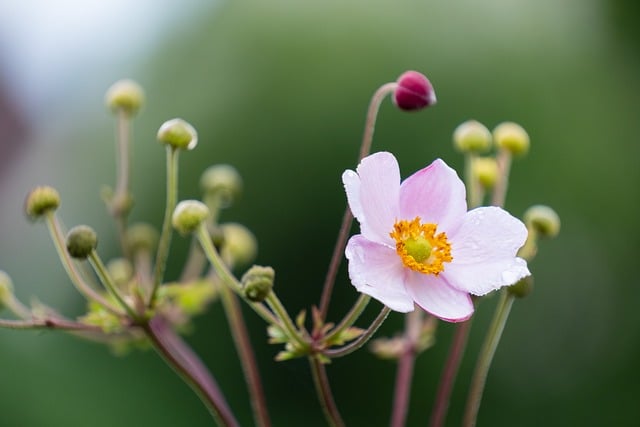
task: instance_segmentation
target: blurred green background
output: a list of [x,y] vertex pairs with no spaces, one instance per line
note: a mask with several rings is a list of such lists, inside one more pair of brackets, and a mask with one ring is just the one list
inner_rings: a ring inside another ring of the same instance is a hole
[[[12,275],[21,300],[36,298],[70,316],[82,313],[84,303],[65,279],[43,224],[29,225],[21,213],[24,194],[37,183],[56,185],[63,197],[62,217],[68,226],[86,222],[98,230],[104,259],[118,255],[112,225],[99,197],[100,186],[114,184],[113,121],[101,103],[105,89],[122,77],[136,78],[146,89],[148,104],[135,124],[134,220],[146,219],[160,226],[164,199],[164,151],[155,141],[155,131],[166,118],[184,117],[199,130],[200,146],[181,157],[180,198],[197,198],[199,174],[211,163],[235,164],[245,180],[244,196],[222,219],[244,223],[259,237],[258,263],[276,268],[278,294],[292,314],[317,303],[345,201],[339,174],[354,167],[367,104],[374,89],[410,68],[427,74],[437,90],[438,105],[415,115],[400,112],[388,101],[381,107],[373,150],[390,150],[398,157],[404,177],[440,156],[461,172],[463,159],[451,149],[451,132],[460,122],[474,117],[491,128],[505,119],[520,122],[530,133],[532,144],[529,156],[514,163],[506,209],[519,216],[533,203],[554,206],[563,221],[559,239],[543,243],[531,268],[537,280],[533,295],[515,304],[492,368],[479,417],[479,426],[636,425],[640,395],[640,324],[637,313],[640,291],[635,268],[640,240],[639,209],[640,64],[637,2],[601,0],[452,2],[403,0],[300,1],[290,0],[219,2],[167,1],[92,5],[66,0],[58,10],[37,1],[1,5],[0,82],[9,106],[4,121],[0,178],[0,267]],[[0,426],[204,426],[212,423],[196,396],[150,351],[117,358],[104,348],[60,333],[0,331]],[[275,426],[325,426],[305,361],[272,362],[279,347],[267,345],[263,321],[246,311]],[[331,364],[329,373],[339,408],[349,426],[388,424],[395,365],[362,351]],[[243,426],[252,424],[244,383],[220,305],[216,303],[187,338],[213,371]],[[417,360],[408,425],[426,425],[453,327],[442,323],[435,346]],[[452,402],[447,425],[459,425],[469,379],[496,297],[479,306]],[[357,297],[342,270],[329,316],[338,320]],[[185,257],[188,240],[175,237],[167,277],[175,278]],[[402,327],[402,316],[394,314],[380,332],[389,336]],[[374,317],[380,305],[372,302],[361,323]]]

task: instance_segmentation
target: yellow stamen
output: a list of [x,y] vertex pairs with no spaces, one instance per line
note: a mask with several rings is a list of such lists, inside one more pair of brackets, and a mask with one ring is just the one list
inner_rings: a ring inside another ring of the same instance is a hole
[[419,216],[411,221],[403,220],[397,220],[390,235],[396,242],[396,250],[404,265],[409,268],[420,273],[437,275],[444,270],[444,263],[452,261],[451,250],[451,246],[447,238],[446,233],[442,232],[436,235],[436,231],[437,225],[430,223],[422,224]]

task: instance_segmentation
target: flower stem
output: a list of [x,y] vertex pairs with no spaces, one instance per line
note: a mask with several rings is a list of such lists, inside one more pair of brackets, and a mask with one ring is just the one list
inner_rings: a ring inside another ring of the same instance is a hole
[[339,335],[346,329],[352,326],[366,308],[371,298],[371,297],[365,294],[360,294],[358,299],[351,309],[343,319],[340,324],[335,327],[325,338],[325,342],[331,342],[333,338]]
[[441,376],[430,420],[430,427],[442,427],[446,418],[450,398],[453,387],[468,338],[471,324],[471,319],[467,321],[457,324],[455,330],[452,342],[447,360]]
[[357,350],[363,346],[375,333],[384,321],[390,312],[390,309],[386,306],[384,306],[374,321],[364,333],[355,340],[340,348],[325,350],[323,354],[331,358],[343,357]]
[[423,312],[419,310],[415,310],[405,316],[404,350],[399,359],[394,392],[394,399],[390,427],[404,427],[409,405],[414,365],[417,352],[417,344],[422,327],[423,316]]
[[48,212],[46,215],[46,220],[49,231],[55,247],[63,266],[72,282],[80,293],[88,299],[96,301],[106,309],[119,317],[123,312],[108,301],[85,282],[73,261],[70,257],[66,249],[63,235],[60,224],[57,219],[54,212]]
[[128,249],[124,238],[130,201],[129,187],[130,173],[130,141],[131,115],[127,112],[123,110],[119,110],[116,119],[117,123],[116,160],[117,173],[116,186],[110,208],[115,220],[120,244],[124,255],[128,256]]
[[221,296],[224,308],[241,362],[250,396],[256,424],[261,427],[267,427],[271,426],[265,397],[254,353],[249,338],[248,333],[237,298],[228,286],[224,285],[220,287]]
[[475,426],[484,388],[491,363],[513,304],[514,298],[506,289],[503,289],[489,330],[484,342],[479,359],[478,359],[472,379],[462,425],[465,427],[471,427]]
[[161,234],[156,255],[151,293],[149,297],[149,306],[153,307],[155,303],[157,291],[163,279],[164,273],[166,266],[172,234],[171,218],[176,205],[177,195],[178,171],[178,150],[168,145],[167,144],[166,171],[167,175],[166,190],[166,203]]
[[492,205],[502,207],[505,203],[511,164],[511,155],[509,151],[505,149],[499,151],[496,159],[498,164],[499,175],[493,191],[492,201]]
[[314,383],[318,397],[329,426],[334,427],[344,427],[345,425],[335,403],[330,387],[324,364],[320,361],[318,357],[310,356],[309,359],[310,366]]
[[[353,220],[353,216],[348,205],[345,210],[335,246],[324,283],[320,303],[319,310],[321,319],[325,320],[327,313],[328,307],[337,274],[343,255],[351,225]],[[364,132],[360,148],[358,162],[368,155],[371,149],[377,114],[382,101],[388,94],[393,93],[397,86],[397,82],[391,82],[383,85],[375,92],[370,102],[367,113]]]
[[194,391],[205,405],[219,426],[234,427],[239,425],[216,383],[197,356],[179,337],[174,334],[161,318],[157,317],[142,326],[144,331],[157,351],[165,361]]
[[95,250],[93,249],[89,255],[89,260],[100,280],[108,291],[128,314],[133,319],[137,319],[141,316],[134,311],[132,307],[125,301],[116,288],[104,264]]
[[36,318],[29,320],[16,320],[0,319],[0,327],[10,329],[52,329],[76,331],[102,332],[102,329],[98,327],[67,320],[54,318],[43,318],[45,319]]

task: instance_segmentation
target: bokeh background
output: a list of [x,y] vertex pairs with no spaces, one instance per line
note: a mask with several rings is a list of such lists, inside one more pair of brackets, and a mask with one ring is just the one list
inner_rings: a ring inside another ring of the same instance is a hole
[[[111,83],[126,76],[137,80],[146,88],[148,103],[135,124],[134,218],[160,225],[164,200],[164,151],[155,141],[155,131],[164,120],[178,116],[188,120],[199,130],[200,146],[181,157],[180,198],[197,198],[199,174],[211,163],[232,163],[245,178],[245,195],[222,219],[247,224],[260,240],[258,263],[276,268],[278,294],[293,314],[316,303],[345,202],[339,176],[344,169],[354,167],[367,103],[375,88],[411,68],[427,73],[438,93],[438,106],[416,114],[401,113],[386,101],[380,112],[373,150],[391,150],[398,157],[404,177],[440,156],[460,171],[463,159],[451,148],[451,133],[458,123],[474,117],[491,128],[505,119],[520,122],[533,140],[529,156],[514,163],[507,208],[517,216],[533,203],[553,205],[563,220],[559,239],[543,243],[531,268],[537,280],[533,295],[515,304],[492,368],[479,418],[480,426],[637,425],[640,395],[640,324],[637,308],[640,298],[636,267],[639,253],[640,63],[639,4],[625,0],[459,1],[372,0],[114,1],[0,2],[0,268],[12,275],[22,301],[37,299],[72,317],[83,312],[83,302],[66,280],[43,224],[29,225],[21,213],[24,196],[32,186],[45,183],[58,187],[64,200],[60,212],[67,225],[90,223],[101,235],[100,252],[106,259],[118,255],[112,225],[99,196],[100,187],[114,182],[113,120],[103,106],[103,94]],[[151,352],[136,352],[119,359],[104,348],[60,333],[0,331],[0,409],[2,426],[206,426],[212,421],[194,394]],[[279,348],[266,344],[263,321],[246,312],[275,426],[325,426],[305,361],[272,362]],[[349,426],[388,424],[395,365],[362,351],[331,364],[329,373],[338,404]],[[187,338],[211,368],[243,425],[252,425],[243,379],[220,306],[216,303]],[[426,425],[453,326],[441,324],[436,346],[418,358],[408,425]],[[496,301],[493,297],[479,307],[451,405],[448,425],[458,425],[473,364]],[[357,297],[342,270],[329,314],[337,320]],[[175,238],[168,278],[177,276],[189,241]],[[402,327],[402,316],[392,314],[380,332],[389,336]],[[374,316],[380,306],[373,302],[362,323]]]

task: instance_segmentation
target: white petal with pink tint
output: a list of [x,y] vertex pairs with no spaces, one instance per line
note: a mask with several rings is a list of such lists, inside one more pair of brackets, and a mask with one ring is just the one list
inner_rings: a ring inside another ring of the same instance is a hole
[[455,171],[448,166],[442,160],[437,159],[430,165],[415,173],[402,182],[400,189],[400,214],[403,219],[412,219],[419,215],[423,223],[433,223],[438,225],[438,231],[445,231],[452,232],[456,230],[467,210],[465,187]]
[[519,280],[530,275],[525,260],[515,257],[497,260],[484,262],[473,264],[459,264],[453,263],[449,264],[441,275],[454,287],[465,292],[480,296],[504,286],[509,286],[514,284]]
[[408,312],[414,309],[413,300],[406,291],[404,284],[405,271],[403,266],[396,254],[395,249],[370,241],[361,235],[354,235],[348,242],[345,253],[349,263],[348,269],[351,281],[357,290],[373,297],[394,310],[401,312]]
[[410,272],[407,276],[406,286],[407,290],[417,304],[425,310],[437,317],[452,322],[458,322],[466,320],[473,314],[474,307],[470,297],[467,293],[454,288],[448,285],[442,277],[431,275],[426,275],[414,272]]

